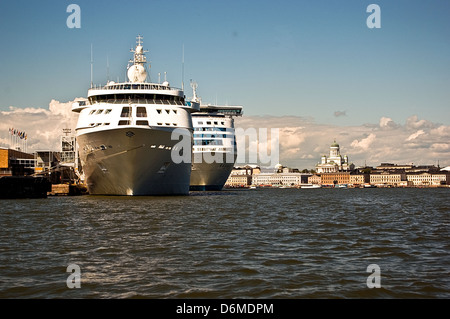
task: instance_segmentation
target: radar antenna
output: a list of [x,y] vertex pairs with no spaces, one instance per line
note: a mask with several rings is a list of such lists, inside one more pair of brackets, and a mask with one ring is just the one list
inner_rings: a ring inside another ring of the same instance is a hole
[[137,42],[138,46],[141,46],[142,44],[143,36],[141,36],[140,34],[135,38],[137,38]]
[[147,62],[145,54],[149,50],[143,50],[143,37],[140,35],[136,36],[137,42],[135,49],[130,49],[130,52],[134,53],[133,60],[130,60],[129,63],[133,63],[131,66],[129,65],[127,74],[130,82],[137,83],[143,83],[147,76],[147,72],[145,68],[145,65]]

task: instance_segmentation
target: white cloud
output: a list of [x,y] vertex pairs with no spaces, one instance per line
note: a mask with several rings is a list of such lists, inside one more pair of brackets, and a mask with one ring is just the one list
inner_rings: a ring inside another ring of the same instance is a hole
[[406,141],[410,141],[414,140],[421,135],[425,134],[426,133],[422,130],[420,130],[410,135],[406,140]]
[[438,127],[430,130],[430,135],[441,137],[445,137],[449,139],[450,141],[450,126],[446,126],[442,125]]
[[434,126],[436,125],[431,122],[423,119],[421,120],[418,119],[417,115],[413,115],[407,119],[405,126],[408,129],[414,129],[427,128],[431,128],[436,127]]
[[391,118],[385,117],[381,117],[379,124],[380,128],[384,128],[386,129],[393,128],[397,128],[398,126]]
[[355,148],[360,148],[363,150],[367,150],[374,141],[375,141],[376,135],[372,133],[370,133],[368,137],[361,139],[359,142],[356,138],[351,144],[351,146]]
[[39,150],[60,150],[60,139],[64,128],[70,128],[74,134],[75,130],[78,114],[71,111],[72,101],[63,103],[52,99],[48,109],[38,108],[20,108],[10,107],[8,111],[0,111],[0,146],[5,147],[13,147],[10,143],[9,128],[14,128],[27,133],[27,140],[28,152],[33,152]]

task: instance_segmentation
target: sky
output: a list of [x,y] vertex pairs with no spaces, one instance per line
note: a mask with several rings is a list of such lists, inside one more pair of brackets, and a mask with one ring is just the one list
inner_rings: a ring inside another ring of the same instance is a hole
[[[55,148],[63,126],[75,127],[76,115],[69,111],[74,98],[85,97],[91,81],[91,46],[93,55],[93,83],[101,86],[107,79],[124,81],[128,62],[138,34],[142,34],[150,67],[150,80],[156,82],[166,74],[171,86],[180,87],[184,81],[186,97],[193,96],[189,86],[190,79],[198,83],[198,93],[204,102],[244,106],[244,117],[236,119],[236,126],[260,128],[277,127],[280,131],[280,162],[284,165],[301,168],[313,168],[335,139],[355,165],[378,165],[383,162],[450,165],[450,2],[446,0],[386,0],[248,1],[103,1],[54,0],[32,1],[0,1],[0,146],[8,147],[8,128],[15,127],[28,132],[29,149]],[[379,5],[381,28],[369,28],[367,7],[373,3]],[[67,7],[73,3],[80,7],[80,28],[69,28]]]

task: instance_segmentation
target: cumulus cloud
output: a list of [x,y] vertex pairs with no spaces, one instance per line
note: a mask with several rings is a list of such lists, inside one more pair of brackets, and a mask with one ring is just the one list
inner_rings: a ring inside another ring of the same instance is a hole
[[393,129],[398,127],[398,126],[391,118],[385,117],[381,117],[380,121],[379,122],[379,127],[383,129]]
[[412,130],[416,129],[425,128],[431,128],[436,127],[434,126],[436,125],[431,122],[423,119],[419,120],[416,114],[407,119],[405,126],[408,129],[412,129]]
[[60,102],[53,99],[49,104],[48,109],[40,108],[16,108],[11,106],[8,111],[0,111],[0,146],[5,147],[14,147],[10,143],[9,132],[9,128],[14,128],[27,133],[27,146],[28,152],[33,152],[39,150],[60,150],[60,140],[64,128],[70,128],[74,134],[77,121],[78,114],[71,111],[72,101],[66,102]]
[[370,133],[367,137],[362,139],[359,142],[356,138],[351,144],[351,146],[355,148],[360,148],[365,151],[369,148],[374,141],[375,141],[376,135],[372,133]]
[[448,138],[450,141],[450,126],[447,126],[441,125],[436,128],[434,128],[430,130],[430,134],[437,137]]

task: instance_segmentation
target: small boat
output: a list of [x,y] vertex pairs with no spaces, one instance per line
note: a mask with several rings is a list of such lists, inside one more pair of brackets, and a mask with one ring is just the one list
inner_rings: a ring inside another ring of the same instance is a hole
[[315,188],[313,189],[317,188],[321,188],[321,185],[319,184],[304,184],[306,185],[301,185],[300,189],[301,188]]

